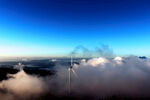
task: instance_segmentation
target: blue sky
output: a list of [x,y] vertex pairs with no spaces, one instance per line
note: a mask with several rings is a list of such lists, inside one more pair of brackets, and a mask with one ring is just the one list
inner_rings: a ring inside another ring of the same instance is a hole
[[150,34],[150,0],[0,0],[0,56],[62,56],[68,53],[72,50],[78,45],[82,45],[89,48],[99,47],[104,44],[108,46],[113,49],[116,55],[127,55],[134,54],[132,55],[150,56],[150,38],[149,40]]

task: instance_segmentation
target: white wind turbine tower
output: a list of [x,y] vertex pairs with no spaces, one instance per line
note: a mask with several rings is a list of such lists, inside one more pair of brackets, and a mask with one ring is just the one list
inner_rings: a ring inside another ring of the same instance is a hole
[[[13,68],[16,69],[18,69],[20,73],[21,72],[24,72],[23,68],[24,66],[20,61],[16,66],[15,64]],[[16,75],[12,74],[8,74],[8,77],[14,77]]]
[[15,68],[21,70],[19,71],[23,70],[24,65],[20,62],[16,65],[15,64]]
[[71,63],[69,68],[68,69],[68,73],[69,77],[68,75],[69,84],[69,88],[68,86],[69,90],[69,94],[71,94],[71,87],[72,83],[71,85],[72,77],[71,78],[72,74],[72,71],[77,78],[77,75],[73,68],[73,64],[72,55],[71,57],[71,62],[69,63]]
[[19,69],[22,70],[24,65],[20,62],[18,64]]

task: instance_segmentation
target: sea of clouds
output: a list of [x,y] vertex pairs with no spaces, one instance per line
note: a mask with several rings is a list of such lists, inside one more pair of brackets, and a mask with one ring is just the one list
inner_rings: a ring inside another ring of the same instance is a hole
[[[86,60],[87,59],[82,59],[79,64],[75,64],[73,65],[73,69],[76,73],[78,75],[76,75],[72,73],[71,88],[71,93],[70,95],[77,97],[83,97],[90,96],[88,97],[98,98],[104,96],[120,95],[123,96],[134,96],[138,97],[142,96],[142,97],[150,95],[150,59],[146,58],[147,59],[142,59],[138,57],[134,56],[130,56],[126,57],[116,57],[112,58],[100,57],[93,58]],[[64,96],[68,95],[68,69],[64,66],[57,65],[56,64],[55,69],[57,73],[56,74],[52,76],[42,77],[34,75],[29,75],[22,69],[16,74],[8,74],[9,79],[1,81],[0,84],[0,96],[1,100],[25,100],[34,99],[39,97],[46,93],[48,93],[51,95],[60,96]]]

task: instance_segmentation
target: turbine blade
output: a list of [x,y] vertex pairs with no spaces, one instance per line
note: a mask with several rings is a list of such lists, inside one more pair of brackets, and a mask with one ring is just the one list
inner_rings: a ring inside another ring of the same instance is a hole
[[71,69],[75,76],[78,77],[77,72],[76,74],[75,70]]

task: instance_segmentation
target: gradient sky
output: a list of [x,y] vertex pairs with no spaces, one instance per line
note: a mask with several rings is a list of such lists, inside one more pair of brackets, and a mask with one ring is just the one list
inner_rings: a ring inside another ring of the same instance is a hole
[[107,45],[114,50],[115,54],[120,55],[129,55],[131,54],[145,56],[150,56],[150,0],[0,0],[0,56],[61,56],[66,54],[70,52],[75,46],[82,45],[88,48],[100,47],[103,44]]

